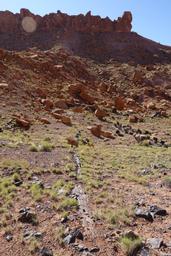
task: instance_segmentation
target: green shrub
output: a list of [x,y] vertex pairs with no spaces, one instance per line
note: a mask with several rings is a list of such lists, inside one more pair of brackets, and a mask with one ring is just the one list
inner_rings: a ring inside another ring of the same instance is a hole
[[164,179],[163,184],[169,188],[171,188],[171,176],[168,176]]
[[35,183],[36,184],[32,184],[30,188],[31,193],[34,200],[36,201],[40,201],[42,196],[43,191],[40,185]]
[[31,147],[28,149],[32,152],[38,152],[39,151],[38,146],[33,143],[29,146]]
[[43,141],[39,147],[39,150],[42,152],[51,152],[52,150],[53,148],[54,150],[54,145],[51,143],[47,141]]
[[69,210],[74,208],[77,209],[78,207],[78,202],[75,198],[71,198],[65,197],[67,198],[63,199],[59,206],[59,209],[62,210]]
[[122,248],[125,250],[126,254],[126,255],[131,256],[137,255],[136,254],[140,249],[142,246],[142,241],[139,237],[135,238],[127,237],[128,236],[123,236],[120,241]]

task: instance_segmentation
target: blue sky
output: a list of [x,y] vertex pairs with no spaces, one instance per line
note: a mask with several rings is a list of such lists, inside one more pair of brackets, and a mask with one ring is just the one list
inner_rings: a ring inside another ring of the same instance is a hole
[[15,12],[19,12],[20,8],[28,8],[33,12],[42,15],[60,10],[69,14],[74,14],[85,13],[91,9],[93,15],[100,15],[103,17],[109,16],[112,20],[122,15],[123,11],[128,10],[133,13],[133,31],[137,32],[142,35],[146,37],[161,43],[166,44],[171,46],[171,0],[83,0],[36,0],[38,1],[32,0],[0,0],[0,10],[9,10]]

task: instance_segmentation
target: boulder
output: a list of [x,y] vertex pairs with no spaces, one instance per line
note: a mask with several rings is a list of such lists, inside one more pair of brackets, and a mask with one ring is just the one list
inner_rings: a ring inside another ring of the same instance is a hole
[[159,249],[163,244],[163,240],[160,238],[150,238],[148,239],[147,240],[147,245],[148,245],[153,249]]
[[20,217],[19,215],[18,221],[22,222],[23,223],[33,224],[33,225],[37,224],[37,219],[36,214],[30,211],[30,208],[26,207],[27,208],[23,208],[19,211]]
[[105,110],[100,108],[97,108],[95,112],[96,117],[101,120],[105,119],[104,118],[105,116],[106,118],[107,114]]
[[46,110],[51,110],[54,106],[54,104],[51,100],[47,99],[42,99],[41,102],[45,107]]
[[68,244],[75,243],[76,239],[82,240],[83,242],[84,238],[84,237],[82,233],[79,229],[76,229],[73,231],[68,235],[64,238],[64,243]]
[[61,120],[61,116],[62,118],[61,114],[55,113],[51,112],[53,113],[51,113],[54,118],[58,120]]
[[129,123],[137,123],[139,119],[136,115],[130,115],[128,121],[129,119]]
[[85,108],[81,106],[77,107],[76,107],[72,109],[73,112],[78,113],[83,113],[85,109]]
[[80,96],[81,99],[85,102],[89,104],[94,104],[95,102],[95,97],[89,94],[86,90],[82,90],[79,96]]
[[153,102],[149,102],[148,104],[147,102],[146,108],[149,110],[155,110],[156,108],[156,104]]
[[62,109],[68,109],[68,104],[67,106],[66,100],[61,99],[61,100],[56,101],[55,103],[55,107]]
[[72,137],[68,137],[67,140],[68,144],[72,145],[70,146],[74,146],[78,147],[78,140]]
[[46,124],[50,124],[51,122],[46,118],[42,118],[44,117],[38,119],[41,123]]
[[51,249],[47,248],[48,247],[43,247],[40,251],[40,255],[43,256],[53,256],[54,255]]
[[101,132],[101,136],[105,137],[106,138],[114,139],[115,138],[112,132],[102,130]]
[[138,70],[135,70],[133,77],[133,82],[136,83],[142,83],[144,78],[143,75],[142,71]]
[[68,89],[68,92],[71,96],[78,97],[82,90],[82,85],[80,84],[73,84],[75,85],[70,85]]
[[168,214],[166,210],[162,208],[157,206],[158,205],[152,205],[149,207],[149,211],[155,215],[163,216],[167,216]]
[[125,108],[126,104],[126,102],[124,98],[120,97],[116,97],[115,100],[115,108],[118,110],[123,110]]
[[99,137],[101,137],[101,131],[102,125],[96,125],[92,127],[88,127],[88,128],[94,136]]
[[66,116],[61,116],[61,120],[63,124],[70,126],[72,126],[72,122],[70,117]]
[[136,208],[135,215],[136,217],[145,219],[146,220],[150,222],[153,222],[154,220],[154,216],[151,212],[147,211],[143,211],[143,210],[138,208],[137,210]]
[[18,117],[18,119],[16,116],[15,122],[16,120],[16,125],[20,127],[20,128],[29,129],[31,125],[30,121],[27,120],[22,117]]
[[102,137],[113,139],[115,138],[113,134],[111,134],[113,133],[108,131],[102,130],[102,125],[98,125],[100,124],[96,125],[92,127],[88,127],[88,128],[94,136],[101,138]]

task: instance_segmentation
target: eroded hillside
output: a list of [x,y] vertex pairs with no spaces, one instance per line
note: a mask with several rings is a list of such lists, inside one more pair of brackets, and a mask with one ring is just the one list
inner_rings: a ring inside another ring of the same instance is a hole
[[[47,256],[74,255],[101,256],[124,255],[158,255],[162,256],[170,254],[171,208],[170,204],[171,190],[171,79],[170,47],[161,46],[160,53],[155,55],[160,45],[138,36],[139,44],[136,49],[130,38],[137,37],[135,33],[115,31],[100,32],[100,36],[104,41],[106,35],[118,38],[114,48],[115,52],[111,59],[105,49],[110,50],[107,45],[101,50],[96,49],[98,34],[76,31],[72,36],[78,32],[80,37],[87,38],[88,42],[73,50],[55,43],[49,50],[26,47],[21,51],[8,51],[4,49],[0,49],[0,186],[0,253],[4,256],[23,256],[38,255]],[[139,50],[144,47],[150,49],[151,53],[146,55],[148,61],[141,61],[140,57],[144,60]],[[99,61],[90,52],[103,56]],[[122,40],[129,42],[131,51],[126,43],[123,50]],[[93,48],[87,45],[93,40]],[[134,55],[130,54],[134,46]],[[29,33],[28,38],[35,36]],[[86,16],[91,17],[90,13]]]

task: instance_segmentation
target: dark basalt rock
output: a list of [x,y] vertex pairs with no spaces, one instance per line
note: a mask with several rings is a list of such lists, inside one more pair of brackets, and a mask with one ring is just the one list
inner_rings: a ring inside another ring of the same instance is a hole
[[96,253],[100,251],[100,248],[98,247],[94,247],[89,250],[91,254],[92,253]]
[[7,241],[9,242],[13,240],[13,235],[10,233],[6,233],[4,236]]
[[150,256],[150,252],[149,248],[145,247],[141,247],[143,248],[139,251],[138,256]]
[[137,209],[135,213],[135,216],[140,218],[144,218],[144,219],[149,221],[152,222],[153,222],[154,218],[154,216],[155,215],[151,214],[151,212],[140,210],[142,209]]
[[155,205],[151,205],[149,209],[149,211],[155,215],[164,216],[168,215],[166,210],[159,207]]
[[168,215],[167,211],[166,210],[159,207],[155,205],[151,205],[147,211],[146,209],[146,211],[139,208],[137,208],[135,212],[135,216],[138,217],[143,218],[151,222],[153,222],[154,218],[156,215],[160,216],[164,216]]
[[75,243],[76,239],[83,240],[84,238],[82,232],[78,229],[76,229],[76,230],[72,232],[64,238],[64,243],[68,244]]
[[40,255],[43,256],[53,256],[53,254],[52,250],[49,249],[45,247],[43,247],[40,251]]
[[23,181],[19,179],[15,179],[13,183],[14,183],[15,186],[19,186],[22,185]]
[[35,213],[30,212],[30,208],[26,207],[27,208],[23,208],[19,211],[20,215],[18,219],[18,221],[23,222],[21,223],[26,223],[30,224],[35,225],[37,224],[37,220],[36,215]]

